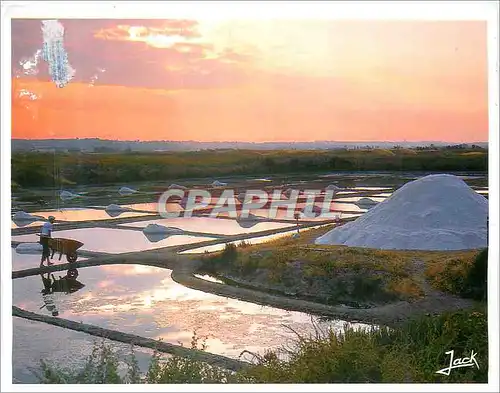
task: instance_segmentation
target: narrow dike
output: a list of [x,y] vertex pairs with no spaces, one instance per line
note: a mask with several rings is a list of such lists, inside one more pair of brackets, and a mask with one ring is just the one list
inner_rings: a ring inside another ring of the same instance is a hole
[[262,305],[280,308],[291,311],[296,311],[325,317],[330,317],[351,322],[359,322],[376,324],[395,325],[399,322],[396,318],[387,318],[377,315],[376,308],[372,309],[354,309],[328,305],[284,296],[275,295],[262,291],[212,282],[198,278],[193,274],[202,263],[199,261],[188,261],[172,271],[171,276],[172,280],[180,284],[189,288],[222,296],[227,297]]

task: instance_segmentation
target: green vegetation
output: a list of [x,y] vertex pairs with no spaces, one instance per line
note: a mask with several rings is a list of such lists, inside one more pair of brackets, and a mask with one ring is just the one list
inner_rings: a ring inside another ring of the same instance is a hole
[[163,181],[179,179],[244,175],[274,175],[296,173],[315,173],[333,171],[487,171],[488,150],[476,147],[471,149],[457,148],[425,149],[397,149],[315,150],[308,151],[298,150],[258,151],[246,150],[209,150],[194,152],[106,153],[66,153],[14,152],[12,156],[12,180],[21,187],[59,186],[63,184],[108,184],[122,182]]
[[[328,331],[309,338],[299,337],[297,349],[287,352],[290,358],[289,362],[279,361],[277,356],[267,356],[267,360],[250,370],[249,374],[259,381],[279,383],[350,383],[383,382],[387,383],[422,382],[487,382],[487,324],[485,314],[481,311],[466,311],[434,317],[428,317],[411,321],[402,327],[391,330],[386,328],[363,331],[348,329],[342,334]],[[477,358],[480,363],[480,369],[467,368],[453,371],[448,378],[435,372],[448,365],[447,358],[444,353],[453,348],[458,356],[469,356],[472,350],[478,353]]]
[[432,259],[427,262],[426,274],[436,288],[462,297],[482,301],[487,301],[487,273],[488,251],[487,248],[477,253],[476,251],[463,253],[462,255],[450,255],[439,258]]
[[318,245],[312,244],[312,240],[330,230],[334,226],[328,225],[320,228],[301,231],[300,238],[285,237],[259,245],[237,245],[229,244],[221,252],[204,255],[201,271],[216,276],[230,284],[242,285],[284,294],[295,294],[301,298],[328,304],[342,303],[360,307],[387,303],[397,300],[416,301],[424,296],[425,280],[435,289],[463,297],[486,302],[487,290],[487,250],[447,251],[410,251],[382,250],[340,246]]
[[[174,357],[163,359],[157,354],[153,356],[147,373],[141,374],[134,356],[125,360],[129,370],[124,377],[118,373],[119,358],[109,345],[98,347],[81,370],[74,371],[62,370],[57,366],[50,366],[42,362],[42,373],[39,377],[42,383],[422,383],[426,382],[445,383],[486,383],[488,378],[488,361],[487,318],[485,312],[480,309],[417,319],[395,329],[384,328],[365,330],[358,330],[348,327],[342,333],[332,330],[320,331],[317,327],[316,334],[308,337],[297,335],[296,346],[255,356],[255,364],[237,373],[226,372],[196,361]],[[448,377],[435,373],[448,365],[449,357],[444,353],[452,349],[456,352],[456,357],[470,356],[472,349],[480,366],[454,369]]]
[[[132,384],[143,383],[147,384],[190,383],[237,383],[243,379],[240,375],[194,360],[177,356],[162,357],[156,350],[151,358],[147,373],[142,374],[136,357],[133,350],[127,359],[120,359],[113,347],[103,342],[95,345],[91,355],[87,359],[82,368],[78,370],[54,367],[41,360],[41,372],[37,372],[37,376],[41,383],[50,384]],[[205,342],[199,342],[199,337],[194,333],[191,343],[191,349],[206,350]],[[126,372],[120,372],[120,365],[124,366]]]
[[421,285],[413,270],[413,254],[408,252],[374,250],[360,248],[336,246],[318,246],[307,243],[308,239],[328,230],[322,227],[321,229],[302,231],[300,240],[288,238],[281,239],[261,245],[238,247],[229,243],[222,252],[203,256],[203,272],[218,276],[223,279],[228,276],[243,278],[248,285],[264,286],[282,293],[296,293],[303,298],[329,304],[377,304],[390,302],[396,300],[416,300],[424,294]]

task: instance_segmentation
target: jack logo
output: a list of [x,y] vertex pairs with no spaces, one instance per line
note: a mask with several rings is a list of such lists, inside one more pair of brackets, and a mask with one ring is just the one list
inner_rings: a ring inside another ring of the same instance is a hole
[[478,362],[475,358],[477,354],[472,349],[470,357],[454,358],[454,350],[451,350],[444,353],[450,356],[449,363],[448,367],[446,367],[440,370],[436,371],[436,373],[448,376],[450,375],[452,369],[460,368],[465,367],[472,367],[476,366],[478,370],[479,368]]

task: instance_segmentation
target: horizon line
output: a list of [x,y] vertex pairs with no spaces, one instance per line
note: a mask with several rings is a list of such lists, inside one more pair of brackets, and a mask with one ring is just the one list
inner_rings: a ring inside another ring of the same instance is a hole
[[279,143],[284,144],[289,143],[355,143],[359,144],[366,143],[443,143],[464,144],[485,143],[489,143],[489,141],[480,141],[476,140],[472,141],[454,141],[432,140],[382,140],[378,141],[374,140],[350,141],[340,140],[342,141],[330,140],[296,141],[237,141],[233,140],[215,141],[180,140],[135,140],[115,139],[111,139],[92,137],[86,138],[11,138],[11,141],[79,141],[91,140],[130,143],[206,143],[218,143],[222,144],[227,143],[263,144],[275,144]]

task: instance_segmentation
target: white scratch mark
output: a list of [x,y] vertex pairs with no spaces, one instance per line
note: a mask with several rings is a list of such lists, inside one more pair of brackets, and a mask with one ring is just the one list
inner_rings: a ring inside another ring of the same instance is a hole
[[23,98],[21,97],[27,96],[31,101],[35,100],[39,98],[36,94],[30,91],[25,89],[21,89],[19,93],[19,97]]
[[43,43],[42,55],[44,60],[49,64],[49,73],[56,86],[60,88],[65,87],[75,75],[75,71],[69,63],[67,54],[63,46],[64,34],[64,26],[56,20],[47,20],[42,21]]
[[92,76],[90,80],[89,87],[93,87],[95,84],[95,83],[99,78],[99,74],[106,72],[107,71],[103,68],[97,68],[97,73],[96,73]]
[[37,67],[39,62],[42,52],[40,49],[36,51],[34,55],[26,59],[27,58],[25,58],[18,62],[22,69],[25,75],[37,75],[39,71]]

